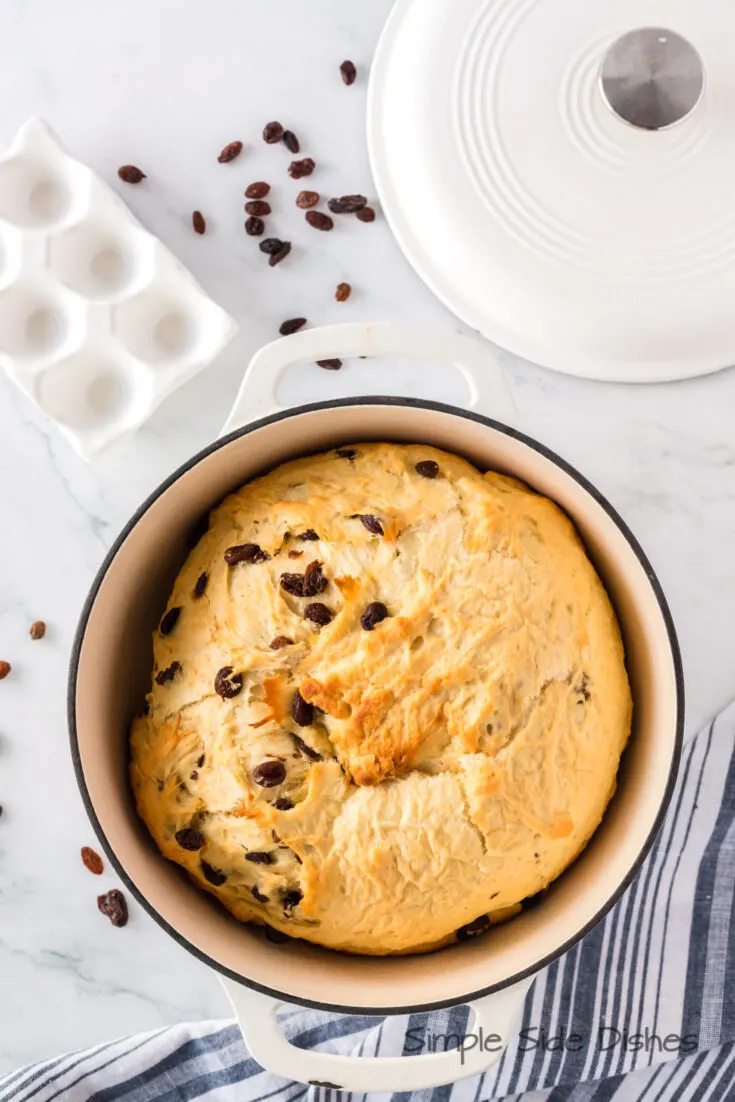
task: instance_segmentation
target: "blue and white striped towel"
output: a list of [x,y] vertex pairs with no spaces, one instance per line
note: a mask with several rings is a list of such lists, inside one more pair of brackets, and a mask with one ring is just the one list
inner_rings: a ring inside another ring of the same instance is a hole
[[[493,1098],[524,1098],[524,1102],[587,1102],[613,1099],[617,1102],[668,1102],[672,1099],[735,1099],[735,922],[731,922],[735,893],[735,702],[685,749],[678,784],[661,834],[637,878],[603,923],[536,979],[527,998],[521,1036],[513,1042],[498,1065],[484,1076],[414,1095],[394,1096],[401,1102],[481,1102]],[[235,1024],[222,1022],[168,1028],[35,1065],[0,1080],[0,1102],[190,1102],[206,1095],[210,1102],[383,1102],[385,1095],[353,1097],[305,1086],[266,1073],[249,1057]],[[466,1008],[385,1019],[337,1016],[293,1007],[283,1020],[284,1033],[299,1047],[365,1055],[411,1054],[426,1037],[464,1032],[467,1024]],[[543,1026],[547,1045],[538,1044]]]

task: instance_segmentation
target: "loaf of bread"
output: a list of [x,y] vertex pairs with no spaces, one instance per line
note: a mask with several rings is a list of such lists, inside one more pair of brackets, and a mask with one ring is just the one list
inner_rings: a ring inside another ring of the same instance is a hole
[[618,624],[605,591],[571,522],[557,506],[507,476],[479,471],[458,457],[425,446],[369,443],[290,462],[232,494],[210,514],[209,526],[181,571],[155,636],[152,687],[131,735],[131,781],[140,814],[164,856],[178,863],[237,918],[339,950],[368,954],[420,953],[476,934],[516,913],[568,867],[596,830],[614,791],[619,759],[631,729],[631,700]]

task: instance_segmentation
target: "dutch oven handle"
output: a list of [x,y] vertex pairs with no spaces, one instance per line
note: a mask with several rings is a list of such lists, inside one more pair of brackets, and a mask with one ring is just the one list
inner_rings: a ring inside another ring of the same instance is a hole
[[222,981],[235,1010],[246,1045],[255,1061],[277,1076],[314,1086],[365,1093],[378,1091],[397,1092],[421,1090],[453,1083],[461,1079],[482,1074],[497,1063],[509,1041],[519,1026],[524,1000],[533,976],[469,1004],[472,1016],[463,1035],[461,1049],[392,1057],[365,1057],[340,1055],[301,1049],[291,1044],[282,1034],[276,1013],[283,1003],[230,980]]
[[334,358],[390,356],[451,364],[462,373],[470,388],[469,409],[475,409],[507,425],[515,425],[516,413],[500,364],[490,345],[449,332],[389,323],[346,323],[307,330],[266,345],[253,357],[222,435],[281,409],[277,397],[278,384],[286,371],[296,365]]

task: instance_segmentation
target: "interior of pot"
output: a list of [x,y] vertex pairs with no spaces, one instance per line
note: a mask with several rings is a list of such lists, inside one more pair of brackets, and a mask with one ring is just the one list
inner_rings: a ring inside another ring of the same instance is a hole
[[[213,964],[265,990],[296,1000],[335,1007],[386,1011],[456,1002],[532,971],[571,942],[593,922],[630,875],[657,824],[669,791],[681,733],[679,670],[669,626],[652,583],[635,549],[606,507],[575,476],[520,438],[449,410],[374,399],[365,404],[346,403],[287,414],[224,444],[185,469],[148,505],[118,545],[90,601],[80,633],[71,701],[80,782],[107,848],[130,884],[174,935]],[[127,782],[128,727],[149,685],[152,662],[151,636],[186,552],[186,534],[225,493],[289,458],[364,440],[421,441],[462,455],[484,470],[491,468],[513,474],[556,501],[575,522],[604,581],[621,621],[635,704],[633,736],[622,765],[617,793],[594,839],[573,866],[554,884],[543,904],[481,938],[433,954],[398,958],[366,958],[326,951],[302,942],[271,945],[259,930],[238,924],[208,896],[192,886],[179,868],[163,859],[137,816]]]

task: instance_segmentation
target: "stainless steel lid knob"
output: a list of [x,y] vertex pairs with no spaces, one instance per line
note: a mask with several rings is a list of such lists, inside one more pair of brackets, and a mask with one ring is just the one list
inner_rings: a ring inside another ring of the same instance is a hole
[[612,110],[626,122],[636,127],[649,130],[660,130],[679,122],[692,112],[701,98],[704,86],[704,66],[698,53],[686,39],[668,29],[651,27],[630,31],[615,41],[606,54],[601,68],[600,79],[603,95]]

